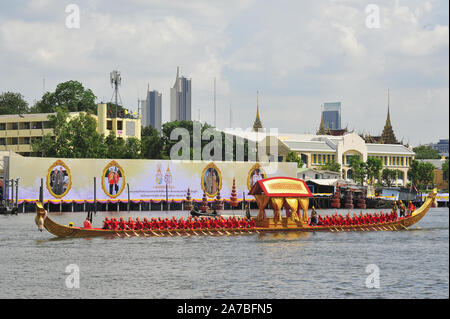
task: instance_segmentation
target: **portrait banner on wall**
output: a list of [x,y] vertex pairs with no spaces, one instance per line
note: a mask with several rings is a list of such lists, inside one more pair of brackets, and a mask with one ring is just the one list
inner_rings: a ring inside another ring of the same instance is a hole
[[251,190],[252,186],[257,183],[257,181],[264,179],[268,176],[267,175],[265,171],[261,166],[259,163],[256,163],[250,170],[248,174],[247,181],[247,186],[248,190]]
[[46,181],[47,190],[53,197],[58,198],[62,198],[70,191],[71,185],[72,180],[69,167],[61,160],[57,160],[52,164],[48,170]]
[[222,188],[222,176],[219,168],[213,163],[209,163],[202,171],[201,178],[201,186],[206,195],[211,198],[216,196]]
[[105,194],[112,198],[116,198],[121,194],[125,187],[125,177],[123,168],[115,161],[112,161],[104,168],[102,176],[102,187]]
[[[234,177],[236,186],[235,190],[239,200],[244,198],[253,182],[261,178],[279,176],[296,177],[296,163],[278,163],[277,169],[270,174],[266,174],[264,170],[264,163],[246,162],[223,162],[152,160],[122,159],[118,160],[104,159],[64,159],[11,156],[9,168],[9,178],[20,178],[18,197],[20,201],[26,201],[33,202],[39,199],[40,178],[47,179],[47,185],[44,189],[44,200],[71,202],[92,202],[94,198],[94,186],[98,202],[112,201],[128,201],[128,195],[124,188],[129,185],[130,200],[137,202],[156,202],[168,199],[179,203],[185,199],[189,187],[192,200],[201,201],[204,193],[212,200],[219,192],[224,200],[228,200],[231,195]],[[94,185],[94,176],[99,182]]]

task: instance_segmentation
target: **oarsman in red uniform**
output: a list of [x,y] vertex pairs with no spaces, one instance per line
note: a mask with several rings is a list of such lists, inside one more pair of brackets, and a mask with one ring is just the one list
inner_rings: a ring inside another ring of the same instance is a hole
[[409,201],[407,211],[407,216],[409,216],[413,213],[411,212],[414,212],[416,208],[414,204],[413,205],[412,201]]
[[176,228],[176,219],[174,223],[174,221],[175,217],[173,215],[172,219],[166,218],[165,220],[166,228],[170,230],[172,230]]
[[164,218],[162,221],[162,226],[163,224],[164,229],[168,229],[170,224],[170,220],[168,218]]
[[158,218],[155,222],[156,226],[156,230],[157,229],[161,230],[164,229],[163,221],[162,221],[160,217],[158,217]]
[[217,223],[219,227],[219,228],[223,229],[225,226],[225,221],[223,217],[221,216],[220,216],[217,222]]
[[231,217],[230,217],[226,220],[225,227],[226,228],[231,228],[229,229],[233,228],[233,221]]
[[133,230],[135,229],[135,223],[132,218],[133,217],[129,217],[127,224],[128,229]]
[[339,225],[338,224],[338,217],[336,213],[334,216],[333,214],[333,222],[332,220],[333,226]]
[[206,219],[205,217],[201,217],[199,220],[200,225],[200,229],[205,229],[207,228],[207,224]]
[[241,228],[241,218],[239,217],[236,218],[235,216],[234,221],[234,228]]
[[237,219],[235,218],[237,217],[233,217],[232,220],[232,227],[235,228],[239,228],[239,224]]
[[84,222],[84,226],[83,224],[84,228],[90,229],[91,227],[92,229],[92,225],[88,217],[87,217]]
[[336,224],[336,216],[335,214],[331,216],[330,219],[330,224],[333,226],[337,225]]
[[321,215],[320,214],[317,221],[317,225],[315,226],[322,226],[323,225],[323,221],[324,221]]
[[250,217],[249,226],[250,228],[254,228],[256,227],[256,223],[254,219],[252,218],[254,217]]
[[143,222],[138,218],[140,217],[136,217],[135,225],[135,229],[137,230],[141,230],[145,227],[143,227]]
[[211,219],[210,218],[209,225],[210,229],[214,229],[218,228],[217,225],[218,227],[217,218],[215,217]]
[[186,227],[186,223],[184,219],[183,218],[182,216],[178,221],[177,224],[177,228],[182,229],[186,229],[187,225]]
[[102,229],[111,229],[111,222],[108,217],[109,216],[106,216],[104,222],[103,220],[103,225]]
[[248,224],[245,218],[241,218],[239,221],[239,228],[243,228],[245,229],[247,228],[247,224]]
[[114,230],[118,230],[119,226],[119,224],[116,218],[114,216],[111,220],[111,229]]
[[193,224],[193,228],[196,229],[200,229],[201,225],[199,220],[197,216],[195,216],[194,219]]
[[170,226],[171,222],[169,218],[165,218],[164,221],[165,227],[166,229],[170,229]]
[[143,229],[146,230],[150,229],[150,224],[147,218],[148,217],[144,217],[143,221],[142,225],[143,223]]
[[119,225],[119,229],[124,230],[126,229],[126,223],[123,218],[124,217],[120,217],[118,227]]
[[157,229],[156,220],[154,217],[152,217],[149,223],[150,229],[153,230]]

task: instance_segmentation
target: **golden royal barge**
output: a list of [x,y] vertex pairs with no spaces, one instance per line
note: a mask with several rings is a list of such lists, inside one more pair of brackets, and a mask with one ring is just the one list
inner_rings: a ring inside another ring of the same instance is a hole
[[[235,235],[274,232],[308,232],[375,231],[396,231],[406,229],[421,220],[428,211],[436,197],[437,192],[436,188],[430,193],[422,205],[408,216],[392,221],[382,223],[341,226],[308,226],[308,213],[309,199],[312,195],[305,182],[299,179],[284,177],[262,179],[254,184],[249,193],[255,197],[259,209],[255,228],[191,229],[139,230],[116,230],[67,226],[59,224],[52,220],[40,202],[36,202],[36,224],[42,232],[44,228],[50,233],[58,237],[72,238],[87,237],[110,236],[126,237],[135,236],[149,237],[215,235]],[[269,204],[273,210],[273,217],[269,218],[266,216],[265,209]],[[285,208],[286,216],[281,215],[281,208]]]

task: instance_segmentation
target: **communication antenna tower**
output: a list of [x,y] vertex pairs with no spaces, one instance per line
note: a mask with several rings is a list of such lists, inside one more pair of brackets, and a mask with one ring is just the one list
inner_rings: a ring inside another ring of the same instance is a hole
[[120,99],[121,105],[122,103],[121,98],[119,92],[119,87],[121,84],[121,76],[120,71],[114,70],[111,72],[110,73],[110,81],[111,85],[114,89],[113,95],[111,99],[112,102],[112,98],[115,97],[115,106],[116,104],[115,111],[115,116],[117,119],[117,114],[118,98]]

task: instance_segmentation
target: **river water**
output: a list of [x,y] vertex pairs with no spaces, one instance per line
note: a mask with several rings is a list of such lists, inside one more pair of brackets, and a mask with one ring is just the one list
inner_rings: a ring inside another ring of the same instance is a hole
[[[45,231],[40,233],[34,223],[35,214],[20,214],[16,216],[0,216],[0,298],[214,298],[265,299],[320,298],[449,298],[449,208],[432,208],[422,220],[407,231],[385,232],[310,233],[232,236],[148,237],[73,239],[59,239]],[[187,216],[187,212],[153,212],[116,213],[100,212],[94,218],[94,227],[100,227],[104,215],[129,217]],[[85,218],[85,213],[50,214],[52,219],[64,225],[71,221],[80,226]],[[75,277],[79,277],[79,288],[70,285]],[[332,211],[317,211],[323,215]]]

